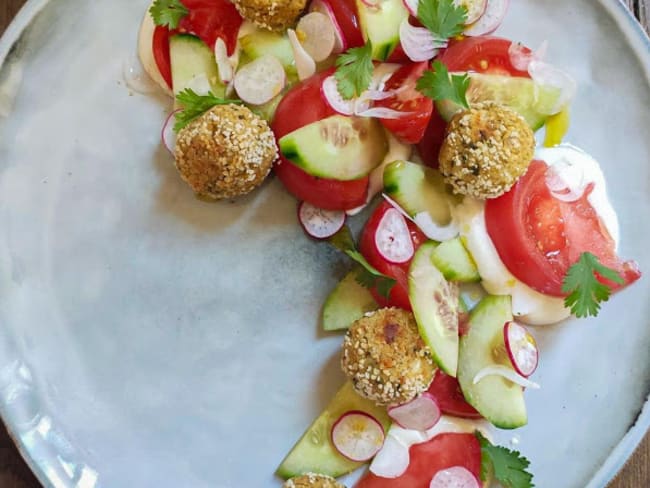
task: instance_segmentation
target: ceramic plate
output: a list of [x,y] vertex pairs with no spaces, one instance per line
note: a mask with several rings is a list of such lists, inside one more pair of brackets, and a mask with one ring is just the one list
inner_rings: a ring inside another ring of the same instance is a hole
[[[85,0],[30,0],[0,43],[0,239],[0,407],[3,418],[41,482],[53,487],[274,487],[274,468],[343,381],[338,365],[341,336],[320,334],[317,312],[347,263],[332,251],[305,238],[295,221],[295,203],[274,180],[238,203],[209,204],[196,200],[178,177],[169,156],[159,143],[160,126],[169,107],[164,99],[130,93],[122,80],[123,63],[134,55],[137,29],[148,0],[92,2]],[[612,299],[597,320],[577,321],[535,330],[544,356],[536,378],[544,388],[527,393],[531,425],[517,432],[501,432],[499,441],[516,446],[530,458],[538,487],[603,487],[634,449],[650,424],[648,407],[642,412],[650,387],[650,280],[644,279]],[[650,46],[640,29],[617,1],[518,0],[513,5],[500,33],[535,47],[548,38],[551,59],[571,72],[580,84],[568,140],[592,153],[603,165],[622,226],[622,255],[639,259],[642,268],[650,273],[650,137]]]

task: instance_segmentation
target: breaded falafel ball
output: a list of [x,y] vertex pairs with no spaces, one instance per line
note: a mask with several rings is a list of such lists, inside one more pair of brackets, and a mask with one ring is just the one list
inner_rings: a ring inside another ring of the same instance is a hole
[[317,474],[309,473],[288,480],[284,483],[283,488],[345,488],[345,486],[337,482],[335,479],[328,476]]
[[295,24],[299,16],[306,7],[307,0],[234,0],[234,4],[241,15],[252,22],[257,26],[261,28],[276,31],[282,31]]
[[509,108],[493,103],[482,103],[455,115],[449,124],[439,157],[439,168],[446,181],[452,186],[454,192],[480,199],[495,198],[507,192],[526,171],[533,158],[535,147],[535,141],[533,132],[522,116]]
[[266,122],[242,105],[229,104],[216,106],[190,123],[179,132],[175,150],[176,166],[182,177],[199,196],[218,200],[238,197],[247,194],[262,184],[269,173],[278,155],[274,135]]
[[344,372],[351,380],[356,392],[380,405],[394,405],[406,403],[428,389],[436,369],[430,351],[420,336],[413,313],[397,308],[386,308],[369,314],[358,320],[351,326],[345,337],[341,364]]

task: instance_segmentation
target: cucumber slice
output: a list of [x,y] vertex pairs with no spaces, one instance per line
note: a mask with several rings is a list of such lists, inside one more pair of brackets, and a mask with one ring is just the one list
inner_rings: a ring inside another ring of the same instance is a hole
[[172,81],[175,95],[186,89],[196,77],[205,76],[215,96],[224,98],[225,92],[225,86],[220,80],[217,66],[213,51],[199,38],[188,34],[179,34],[170,37],[170,55],[172,71]]
[[[467,100],[471,106],[477,103],[491,101],[507,106],[522,115],[533,130],[538,130],[546,123],[549,108],[557,104],[562,94],[560,89],[549,87],[541,87],[535,84],[533,80],[528,78],[474,73],[468,73],[471,81],[467,94]],[[436,106],[443,119],[449,121],[455,113],[461,111],[462,107],[448,100],[436,101]]]
[[373,59],[383,61],[387,60],[400,42],[399,35],[399,29],[402,21],[409,17],[409,13],[404,5],[403,0],[384,0],[379,3],[379,8],[369,6],[361,0],[356,0],[358,15],[364,40],[372,42],[372,53]]
[[427,242],[420,247],[414,257],[408,274],[409,292],[409,297],[420,333],[425,342],[429,347],[435,360],[441,369],[451,376],[456,376],[458,361],[458,348],[459,344],[458,329],[458,287],[448,283],[441,272],[433,263],[431,257],[436,247],[436,242]]
[[360,467],[363,463],[353,462],[340,455],[331,442],[330,435],[333,424],[344,414],[351,411],[359,411],[369,414],[379,421],[387,432],[390,422],[385,408],[379,407],[372,402],[360,396],[355,392],[351,383],[347,382],[338,392],[324,411],[307,430],[278,468],[276,474],[282,478],[287,479],[311,472],[337,477],[344,475]]
[[330,294],[325,302],[322,315],[323,327],[325,331],[333,331],[346,329],[354,322],[363,317],[365,313],[379,309],[379,306],[368,289],[360,285],[356,280],[358,270],[356,269],[346,275]]
[[452,218],[450,206],[453,197],[446,191],[446,185],[442,176],[438,171],[421,165],[405,161],[394,161],[387,166],[384,171],[384,192],[412,217],[422,212],[428,212],[434,221],[442,226],[449,224]]
[[379,122],[375,119],[350,117],[335,115],[308,125],[288,134],[280,139],[279,146],[283,156],[311,175],[323,178],[347,181],[364,177],[380,164],[387,151],[386,138]]
[[442,243],[431,253],[431,259],[433,263],[443,274],[448,281],[453,281],[467,283],[479,282],[481,279],[476,265],[472,257],[463,244],[460,238],[456,238]]
[[296,76],[296,71],[293,53],[288,37],[285,35],[269,31],[259,30],[259,29],[240,38],[239,43],[243,57],[240,64],[245,64],[266,55],[271,55],[277,58],[283,66],[288,75]]
[[486,296],[470,314],[469,331],[460,339],[458,379],[466,400],[489,421],[499,428],[514,429],[527,424],[527,416],[522,387],[498,376],[489,376],[484,378],[477,384],[472,383],[475,377],[484,367],[501,364],[494,359],[495,352],[504,348],[503,326],[512,319],[511,297],[507,296]]

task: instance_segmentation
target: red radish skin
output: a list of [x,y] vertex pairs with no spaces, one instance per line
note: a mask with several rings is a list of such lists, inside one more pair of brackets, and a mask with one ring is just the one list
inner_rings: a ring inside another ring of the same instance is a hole
[[530,377],[534,373],[537,368],[539,360],[539,351],[536,342],[534,338],[525,327],[513,321],[505,324],[504,329],[504,337],[505,347],[512,365],[518,374],[526,378]]
[[[379,421],[367,413],[362,411],[349,411],[341,416],[332,426],[330,437],[332,444],[339,453],[346,458],[354,462],[365,462],[371,459],[382,447],[385,437],[385,432],[383,427]],[[368,442],[367,447],[359,444],[364,441]],[[345,429],[350,429],[353,431],[346,433]]]
[[405,404],[388,408],[388,415],[402,428],[411,430],[424,431],[428,430],[434,426],[439,420],[441,416],[441,411],[434,396],[426,392]]
[[391,263],[398,264],[407,262],[414,256],[414,247],[406,221],[403,216],[397,209],[391,208],[385,212],[375,232],[375,243],[376,249],[382,258]]
[[306,234],[314,239],[321,240],[327,239],[337,233],[344,225],[347,217],[345,212],[341,211],[335,211],[320,209],[307,202],[301,202],[298,206],[298,218],[301,225]]
[[336,40],[334,48],[334,53],[340,53],[346,51],[348,47],[343,31],[336,17],[331,5],[327,1],[321,0],[315,0],[311,3],[310,12],[319,12],[328,16],[334,28]]
[[177,136],[173,129],[175,124],[176,119],[175,115],[181,111],[180,109],[174,111],[170,113],[165,122],[161,131],[161,139],[165,147],[169,152],[173,157],[175,153],[176,140]]

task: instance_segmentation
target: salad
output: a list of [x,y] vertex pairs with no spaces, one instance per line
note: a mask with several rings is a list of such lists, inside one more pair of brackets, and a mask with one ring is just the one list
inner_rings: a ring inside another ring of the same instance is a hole
[[[323,305],[322,322],[325,331],[344,331],[340,366],[348,380],[280,464],[277,473],[288,487],[342,487],[336,479],[369,463],[357,487],[481,487],[495,483],[508,488],[533,487],[528,460],[518,452],[492,443],[494,429],[516,429],[528,423],[524,390],[541,387],[532,379],[541,356],[530,327],[595,316],[610,296],[641,278],[639,266],[618,256],[619,226],[599,163],[584,150],[563,142],[577,88],[572,77],[546,60],[547,42],[536,49],[493,35],[508,12],[506,0],[154,0],[140,30],[139,57],[149,77],[174,99],[174,108],[163,127],[162,140],[174,158],[180,176],[198,196],[212,200],[233,199],[257,190],[272,172],[298,201],[297,219],[309,237],[329,243],[350,258],[351,268]],[[369,215],[359,236],[354,236],[346,223]]]

